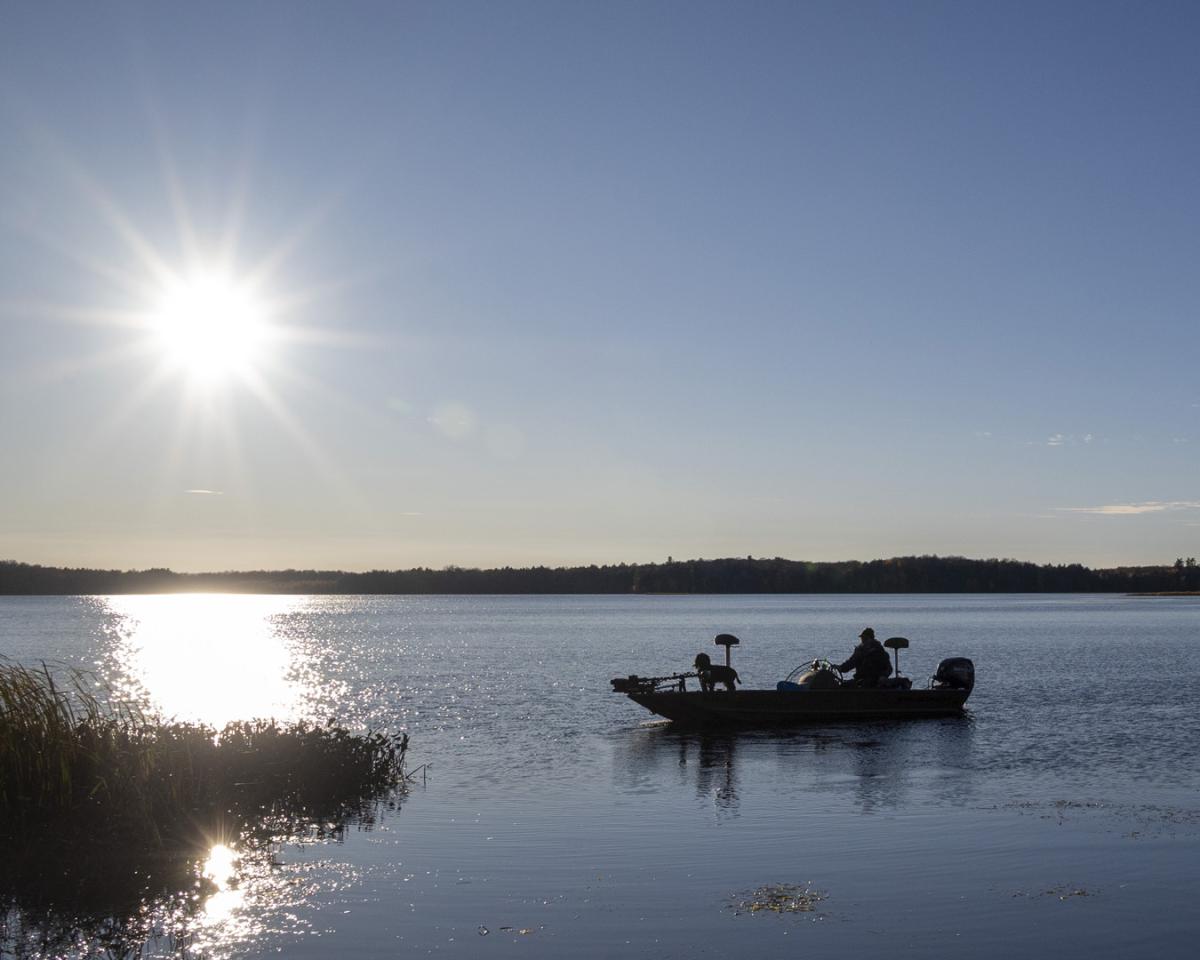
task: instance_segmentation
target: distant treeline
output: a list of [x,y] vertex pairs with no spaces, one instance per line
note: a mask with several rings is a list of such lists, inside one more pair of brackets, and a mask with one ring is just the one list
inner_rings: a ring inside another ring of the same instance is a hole
[[1091,569],[1079,564],[1041,565],[1013,560],[921,556],[869,561],[820,562],[743,558],[556,568],[545,567],[478,569],[451,567],[353,573],[338,571],[296,570],[183,574],[164,569],[121,571],[47,567],[0,560],[0,595],[63,595],[216,592],[308,594],[648,594],[1144,592],[1200,591],[1200,571],[1194,558],[1177,560],[1173,565]]

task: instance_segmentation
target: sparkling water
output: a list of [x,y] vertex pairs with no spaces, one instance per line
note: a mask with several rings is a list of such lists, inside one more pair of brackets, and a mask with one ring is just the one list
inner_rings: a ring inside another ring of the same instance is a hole
[[[1200,886],[1200,703],[1199,600],[1108,596],[291,597],[187,596],[0,599],[0,655],[90,670],[108,687],[170,716],[217,724],[249,717],[312,718],[411,733],[410,765],[431,764],[397,809],[331,840],[286,845],[266,867],[216,846],[204,865],[217,888],[184,944],[168,931],[143,947],[148,955],[188,949],[218,956],[538,955],[547,957],[862,956],[883,949],[896,956],[1189,957],[1200,926],[1193,895]],[[900,666],[920,687],[944,656],[973,658],[978,680],[964,719],[813,726],[787,732],[678,733],[608,688],[611,676],[681,672],[724,631],[741,637],[733,661],[746,687],[771,687],[805,659],[848,656],[862,627],[911,639]]]

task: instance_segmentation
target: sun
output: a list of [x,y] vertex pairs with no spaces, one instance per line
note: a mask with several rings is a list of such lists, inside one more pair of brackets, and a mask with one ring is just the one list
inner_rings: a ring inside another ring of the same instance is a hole
[[221,271],[198,269],[185,274],[166,277],[150,317],[149,326],[154,340],[167,364],[197,382],[208,383],[252,374],[271,336],[270,316],[264,301],[251,283]]

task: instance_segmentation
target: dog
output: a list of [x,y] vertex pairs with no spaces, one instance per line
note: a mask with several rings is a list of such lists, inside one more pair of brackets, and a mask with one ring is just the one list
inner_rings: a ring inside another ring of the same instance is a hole
[[700,652],[696,657],[694,663],[698,676],[702,692],[713,692],[718,684],[724,683],[728,691],[734,692],[736,683],[740,682],[737,672],[731,667],[712,664],[708,655]]

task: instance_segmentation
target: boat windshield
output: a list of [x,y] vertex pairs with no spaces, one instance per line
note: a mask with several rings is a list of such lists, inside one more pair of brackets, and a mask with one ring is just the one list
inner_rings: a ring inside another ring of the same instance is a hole
[[828,659],[824,658],[820,659],[805,661],[798,666],[785,678],[785,682],[797,683],[800,677],[811,672],[828,670],[836,672],[836,669]]

